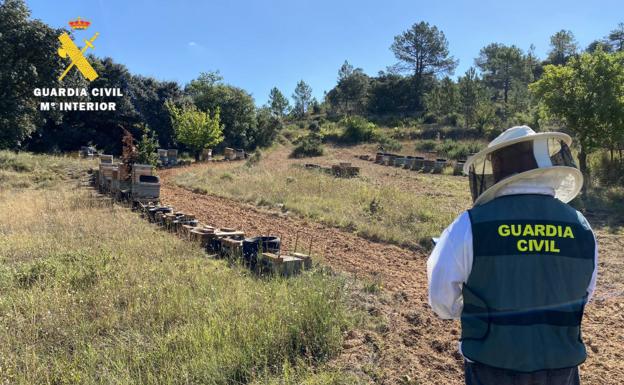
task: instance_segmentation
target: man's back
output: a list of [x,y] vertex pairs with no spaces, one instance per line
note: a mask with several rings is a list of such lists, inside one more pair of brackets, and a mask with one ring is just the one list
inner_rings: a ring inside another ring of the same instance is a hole
[[583,362],[586,355],[580,334],[580,325],[588,288],[594,269],[595,244],[593,234],[586,221],[576,210],[551,196],[526,194],[503,196],[469,210],[473,239],[473,261],[470,274],[462,289],[464,305],[462,313],[462,352],[468,359],[494,367],[524,372],[571,367]]

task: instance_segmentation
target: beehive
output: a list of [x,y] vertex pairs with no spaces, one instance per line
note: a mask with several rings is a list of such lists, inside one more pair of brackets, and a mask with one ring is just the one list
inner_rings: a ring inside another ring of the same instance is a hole
[[196,227],[189,231],[189,241],[196,242],[200,244],[202,248],[207,248],[209,245],[215,230],[214,228],[207,226],[202,227]]
[[465,163],[465,161],[456,161],[453,172],[454,175],[461,175],[463,174],[463,170]]
[[177,164],[178,150],[176,149],[168,149],[167,152],[168,164],[171,165],[175,165]]
[[226,160],[235,160],[236,158],[236,153],[234,149],[228,147],[224,149],[224,156]]
[[149,175],[149,176],[153,175],[154,171],[154,167],[152,165],[142,164],[133,164],[132,167],[132,182],[135,183],[139,183],[139,177],[142,175]]
[[446,159],[439,158],[435,160],[433,167],[433,173],[440,174],[438,173],[442,173],[443,170],[447,163]]
[[225,237],[220,240],[221,245],[220,252],[221,256],[232,259],[238,258],[242,257],[242,246],[243,240],[229,237]]
[[118,164],[113,164],[101,163],[99,166],[99,176],[100,180],[99,184],[101,191],[110,191],[111,187],[111,184],[113,176],[113,171],[118,169]]
[[112,164],[113,162],[113,155],[100,155],[99,157],[101,165],[102,164]]
[[297,257],[286,255],[282,256],[271,253],[263,253],[259,258],[263,271],[267,271],[273,274],[281,275],[286,277],[293,276],[300,273],[303,269],[303,260]]

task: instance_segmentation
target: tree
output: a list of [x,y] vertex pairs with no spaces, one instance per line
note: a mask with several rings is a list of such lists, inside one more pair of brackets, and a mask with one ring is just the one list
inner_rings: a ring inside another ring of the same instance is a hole
[[400,61],[396,67],[403,70],[410,70],[414,75],[418,83],[420,83],[424,75],[439,75],[452,74],[458,62],[449,54],[448,47],[448,42],[443,32],[426,22],[421,22],[415,24],[408,30],[399,35],[395,36],[391,49],[397,59]]
[[524,84],[528,84],[529,76],[525,62],[525,58],[521,50],[515,46],[507,46],[497,43],[493,43],[481,49],[479,57],[475,61],[476,66],[480,69],[483,74],[483,79],[487,85],[502,94],[502,98],[506,110],[511,89],[514,82],[520,82]]
[[294,110],[293,112],[299,117],[303,117],[308,111],[309,105],[311,101],[312,97],[312,88],[301,79],[298,83],[292,96],[295,102]]
[[223,141],[223,130],[220,121],[220,111],[218,107],[212,117],[209,112],[205,112],[192,105],[184,107],[177,107],[173,103],[167,102],[167,107],[170,111],[172,123],[176,133],[177,140],[181,143],[186,145],[194,154],[195,160],[199,160],[202,149],[214,147]]
[[156,167],[158,158],[157,151],[159,144],[155,134],[146,124],[140,124],[138,128],[142,131],[141,139],[137,146],[138,152],[138,162],[142,164],[149,164]]
[[448,76],[441,80],[442,81],[437,82],[433,89],[425,96],[425,101],[428,112],[434,115],[437,119],[446,118],[455,113],[459,110],[459,104],[460,98],[458,86]]
[[548,55],[548,60],[551,64],[558,65],[564,64],[574,55],[575,55],[578,47],[572,32],[568,30],[561,30],[550,37],[550,41],[551,49]]
[[243,89],[222,83],[222,79],[218,72],[201,73],[198,78],[190,82],[185,88],[186,93],[190,96],[196,106],[204,112],[220,110],[220,118],[223,126],[224,144],[234,147],[245,148],[255,148],[254,138],[257,127],[255,103],[251,95]]
[[[42,126],[49,118],[60,119],[60,113],[43,113],[39,111],[39,99],[33,95],[33,89],[45,87],[58,87],[58,77],[66,64],[56,52],[57,48],[53,43],[64,30],[51,28],[39,20],[29,20],[30,12],[23,0],[6,0],[0,4],[0,148],[20,147],[25,140],[29,138],[38,126]],[[65,86],[71,86],[73,75],[65,79]]]
[[165,106],[165,102],[168,100],[175,102],[179,101],[182,97],[183,93],[179,85],[175,82],[163,81],[159,81],[153,78],[136,75],[131,75],[128,85],[128,94],[136,111],[138,120],[145,123],[149,127],[151,132],[157,136],[158,140],[164,148],[172,148],[175,144],[175,133],[172,126],[169,112]]
[[363,111],[366,105],[367,93],[370,80],[361,68],[355,68],[345,60],[345,61],[339,70],[338,83],[329,93],[327,99],[335,109],[347,114],[354,113],[358,113]]
[[589,44],[585,50],[585,52],[589,53],[593,53],[599,49],[603,50],[605,52],[612,52],[613,49],[611,43],[607,40],[594,40]]
[[254,142],[259,146],[268,146],[273,142],[283,127],[282,121],[280,117],[276,116],[270,108],[265,107],[258,109],[256,114],[257,124],[257,129],[255,132]]
[[370,79],[367,96],[367,108],[368,112],[379,115],[392,114],[407,114],[421,108],[420,101],[420,90],[416,89],[411,78],[392,73],[380,72],[378,76]]
[[288,100],[283,94],[277,87],[273,87],[270,91],[269,98],[269,106],[272,114],[277,117],[282,118],[287,114],[290,107],[290,104]]
[[565,66],[546,65],[543,77],[538,81],[530,86],[531,91],[540,99],[543,110],[546,114],[562,120],[568,130],[573,132],[580,146],[579,157],[580,170],[586,177],[586,183],[590,181],[588,173],[587,155],[601,146],[610,147],[614,141],[621,140],[624,126],[624,53],[610,54],[598,49],[594,54],[587,53],[571,58]]
[[[465,122],[468,127],[476,126],[480,104],[488,103],[486,91],[480,80],[474,67],[470,67],[463,76],[458,79],[459,99],[460,110],[464,117]],[[476,127],[483,130],[484,125]],[[482,116],[486,115],[485,112]]]
[[620,22],[617,27],[617,28],[611,31],[608,36],[608,41],[615,51],[624,51],[624,23]]

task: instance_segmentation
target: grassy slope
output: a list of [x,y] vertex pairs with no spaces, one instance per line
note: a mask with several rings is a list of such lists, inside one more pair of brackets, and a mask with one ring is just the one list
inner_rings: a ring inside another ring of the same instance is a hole
[[[351,383],[343,376],[330,372],[315,373],[312,368],[336,354],[340,348],[344,329],[352,322],[342,280],[320,272],[311,272],[294,279],[260,280],[250,276],[245,270],[227,267],[224,262],[206,259],[199,248],[153,228],[126,209],[99,207],[82,191],[53,182],[53,178],[46,183],[47,189],[6,189],[0,192],[0,291],[0,341],[0,382],[21,384],[106,383],[140,384],[189,383],[220,384],[267,382],[325,384]],[[44,166],[55,159],[20,154],[11,163],[37,164],[38,173],[55,173]],[[17,177],[29,185],[36,183],[33,168],[27,168]],[[1,152],[0,159],[15,156]],[[5,160],[0,167],[7,176]]]
[[[413,247],[417,245],[430,245],[429,239],[439,234],[453,219],[459,210],[456,203],[465,201],[468,197],[463,179],[444,175],[431,176],[411,173],[406,184],[401,184],[400,178],[386,182],[388,172],[395,172],[394,168],[372,165],[373,171],[379,174],[364,174],[358,178],[342,179],[297,166],[285,166],[284,153],[288,153],[288,149],[280,149],[281,154],[272,153],[253,168],[242,164],[227,171],[222,168],[208,167],[178,175],[175,180],[179,185],[198,191],[261,205],[275,206],[295,212],[305,217],[339,227],[354,230],[364,237]],[[419,184],[422,191],[415,191],[411,188]],[[308,161],[318,162],[318,158],[313,158]],[[331,153],[325,160],[331,159]]]

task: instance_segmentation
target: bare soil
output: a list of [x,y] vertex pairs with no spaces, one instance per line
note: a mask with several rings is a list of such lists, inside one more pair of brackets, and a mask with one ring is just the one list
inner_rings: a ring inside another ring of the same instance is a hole
[[[358,290],[355,294],[368,312],[378,320],[378,324],[351,331],[346,335],[342,354],[330,364],[350,372],[371,383],[388,384],[463,384],[462,358],[457,351],[457,341],[460,333],[458,321],[441,321],[429,307],[427,298],[426,253],[370,241],[344,230],[333,228],[277,211],[270,211],[228,199],[195,193],[176,186],[173,181],[175,174],[188,171],[188,167],[159,171],[163,181],[161,193],[162,200],[179,210],[195,214],[199,220],[207,224],[240,229],[250,235],[269,234],[281,235],[285,250],[293,250],[297,240],[298,251],[307,252],[312,239],[312,254],[325,265],[361,280],[382,286],[380,293],[368,294]],[[624,288],[623,263],[624,238],[621,232],[595,227],[601,255],[599,267],[600,277],[595,299],[587,305],[583,326],[589,357],[581,367],[583,384],[624,384]],[[427,189],[423,178],[435,178],[440,176],[417,176],[408,170],[395,170],[368,162],[354,159],[353,155],[364,148],[331,151],[325,158],[312,159],[307,161],[326,165],[340,159],[353,162],[362,168],[363,173],[378,183],[397,183],[416,194],[426,193]],[[207,163],[190,167],[234,167],[225,163]],[[458,204],[459,208],[467,208],[468,202]]]

